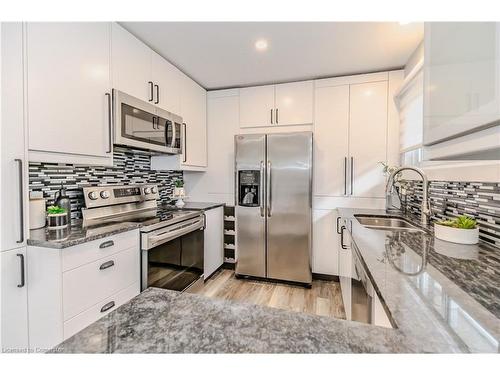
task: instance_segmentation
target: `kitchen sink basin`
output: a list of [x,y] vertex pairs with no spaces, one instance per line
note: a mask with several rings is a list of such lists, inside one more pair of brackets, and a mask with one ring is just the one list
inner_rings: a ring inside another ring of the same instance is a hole
[[398,217],[390,216],[383,216],[361,215],[354,215],[359,222],[359,223],[368,228],[374,229],[389,230],[395,230],[418,231],[423,231],[412,224],[408,221],[404,219]]

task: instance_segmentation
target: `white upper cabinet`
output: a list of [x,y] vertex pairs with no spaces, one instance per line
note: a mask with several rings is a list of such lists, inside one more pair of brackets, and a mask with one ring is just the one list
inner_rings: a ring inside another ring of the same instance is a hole
[[262,127],[274,124],[275,94],[274,85],[269,85],[267,86],[261,86],[244,88],[240,89],[239,97],[240,105],[240,127],[244,128],[249,127]]
[[429,145],[462,135],[488,125],[500,119],[500,71],[499,67],[500,45],[500,23],[486,22],[434,22],[425,24],[424,97],[424,145]]
[[131,34],[116,23],[112,23],[112,76],[113,88],[117,89],[145,101],[151,102],[155,101],[156,96],[153,85],[152,76],[152,53],[151,49]]
[[384,198],[385,180],[380,162],[385,162],[387,158],[387,103],[388,81],[350,85],[350,128],[349,143],[351,182],[351,195],[359,197]]
[[[27,23],[26,30],[27,69],[27,106],[29,134],[29,149],[38,152],[49,152],[81,155],[107,159],[111,160],[110,117],[111,98],[110,93],[110,23],[99,23],[83,22],[81,23]],[[30,155],[31,160],[37,160]]]
[[315,90],[315,113],[314,136],[315,145],[314,150],[314,189],[315,195],[332,196],[343,196],[348,194],[348,148],[349,126],[349,85],[340,85],[342,86],[322,87]]
[[183,75],[181,90],[181,104],[180,113],[182,113],[184,125],[184,141],[182,159],[182,165],[185,167],[191,166],[196,167],[207,167],[207,128],[206,109],[207,103],[206,90],[188,77]]
[[304,82],[297,82],[275,85],[259,86],[240,89],[240,128],[257,127],[264,127],[280,125],[294,125],[311,124],[313,121],[313,81],[306,81]]
[[292,125],[311,124],[313,121],[313,81],[307,81],[303,82],[297,82],[275,85],[275,114],[274,125]]
[[1,199],[0,203],[1,225],[0,229],[1,251],[8,250],[24,246],[28,231],[28,222],[26,213],[27,191],[27,165],[25,157],[25,135],[23,109],[23,36],[22,23],[1,23],[1,102],[2,106],[0,135],[1,165],[0,169],[1,177]]
[[155,52],[152,51],[152,80],[154,84],[153,103],[163,109],[176,114],[181,115],[181,91],[182,81],[185,75],[169,62]]

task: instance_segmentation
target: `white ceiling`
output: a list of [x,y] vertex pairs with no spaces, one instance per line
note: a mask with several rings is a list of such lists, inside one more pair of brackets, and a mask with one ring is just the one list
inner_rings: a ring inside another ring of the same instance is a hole
[[[408,58],[423,38],[423,26],[420,22],[403,25],[393,22],[330,22],[326,23],[294,22],[121,22],[123,26],[172,63],[207,89],[244,86],[306,79],[387,70],[404,66]],[[267,39],[269,46],[266,52],[257,52],[254,45],[259,38]]]

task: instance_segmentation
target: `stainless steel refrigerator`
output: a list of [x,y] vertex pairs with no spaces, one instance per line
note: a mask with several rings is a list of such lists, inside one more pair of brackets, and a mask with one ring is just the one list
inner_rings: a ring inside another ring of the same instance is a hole
[[313,145],[311,132],[261,134],[235,135],[235,151],[236,205],[237,259],[235,272],[237,276],[252,276],[310,284],[312,280],[311,265],[312,223],[312,150]]

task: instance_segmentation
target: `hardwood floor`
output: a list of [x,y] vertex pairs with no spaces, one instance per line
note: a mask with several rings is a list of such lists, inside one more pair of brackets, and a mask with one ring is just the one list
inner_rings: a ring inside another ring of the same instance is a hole
[[304,287],[265,281],[246,279],[237,279],[234,275],[234,271],[225,269],[219,271],[209,279],[202,289],[196,293],[207,297],[234,300],[238,300],[281,309],[303,312],[318,315],[328,316],[340,319],[345,319],[345,313],[341,295],[340,284],[332,281],[314,280],[311,289],[304,288]]

